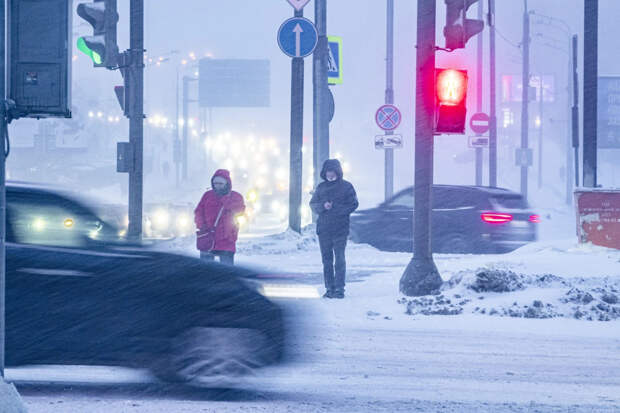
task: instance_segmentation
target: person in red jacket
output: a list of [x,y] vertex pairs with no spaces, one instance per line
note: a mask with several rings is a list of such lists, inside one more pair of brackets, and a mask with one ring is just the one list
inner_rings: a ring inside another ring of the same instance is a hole
[[[229,171],[224,169],[220,169],[215,172],[211,180],[212,189],[205,192],[195,210],[195,224],[199,231],[204,231],[215,226],[215,242],[212,250],[201,250],[200,255],[203,260],[214,261],[215,255],[219,257],[221,263],[233,265],[238,233],[238,226],[235,218],[245,212],[244,200],[242,195],[232,190],[232,184]],[[218,215],[220,215],[219,220],[216,225]]]

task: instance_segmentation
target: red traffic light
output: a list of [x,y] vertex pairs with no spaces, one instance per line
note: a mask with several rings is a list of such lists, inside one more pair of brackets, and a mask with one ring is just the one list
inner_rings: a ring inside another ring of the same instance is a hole
[[463,134],[465,130],[466,118],[466,104],[468,76],[466,71],[453,69],[435,69],[435,126],[434,130],[435,134],[446,133]]

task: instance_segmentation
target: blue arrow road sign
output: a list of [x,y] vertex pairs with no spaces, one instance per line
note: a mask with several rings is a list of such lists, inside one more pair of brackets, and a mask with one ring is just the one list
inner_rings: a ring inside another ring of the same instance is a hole
[[284,53],[290,57],[305,57],[313,53],[318,41],[318,33],[313,23],[308,19],[299,17],[295,17],[287,20],[282,24],[278,32],[278,42],[279,46]]

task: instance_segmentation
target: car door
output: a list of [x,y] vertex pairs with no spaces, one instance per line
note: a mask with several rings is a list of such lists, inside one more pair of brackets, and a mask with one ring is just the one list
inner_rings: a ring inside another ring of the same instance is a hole
[[7,341],[7,358],[20,362],[62,362],[67,359],[73,359],[77,355],[84,356],[86,351],[93,348],[98,339],[98,319],[93,313],[101,302],[97,284],[98,257],[88,253],[85,249],[85,238],[89,231],[97,231],[97,226],[92,217],[79,211],[63,198],[36,194],[8,192],[7,197],[7,256],[7,287],[6,291]]
[[377,230],[381,240],[381,247],[389,250],[404,251],[412,251],[413,245],[413,208],[414,204],[413,189],[408,189],[396,195],[381,206],[381,213],[378,222]]

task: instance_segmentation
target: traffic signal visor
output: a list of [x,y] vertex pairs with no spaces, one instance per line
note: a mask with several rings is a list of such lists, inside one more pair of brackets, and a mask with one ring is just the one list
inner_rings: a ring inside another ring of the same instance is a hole
[[435,74],[435,127],[434,131],[436,134],[445,133],[463,134],[465,130],[466,116],[466,108],[467,86],[468,79],[466,71],[453,69],[436,69]]

